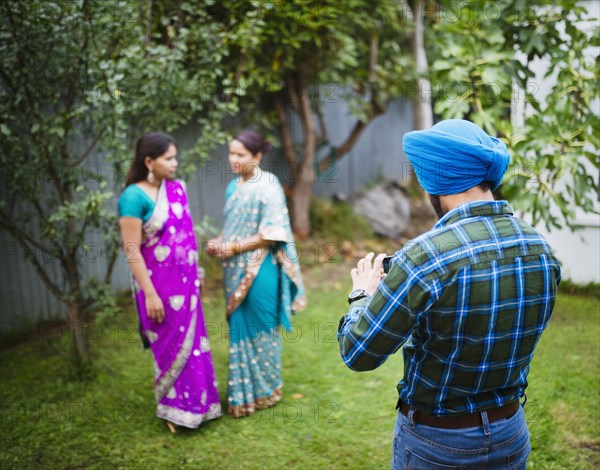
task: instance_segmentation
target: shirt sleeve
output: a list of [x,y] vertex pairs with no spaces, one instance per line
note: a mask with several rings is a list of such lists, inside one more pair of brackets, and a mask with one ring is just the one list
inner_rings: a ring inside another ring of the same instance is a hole
[[265,196],[264,202],[261,207],[261,216],[258,231],[262,236],[264,240],[279,242],[286,242],[291,241],[289,236],[290,230],[289,216],[285,196],[282,188],[277,180],[269,189],[268,193]]
[[380,366],[389,356],[397,351],[409,338],[417,323],[418,316],[429,308],[429,289],[418,268],[404,258],[401,263],[398,253],[394,258],[389,272],[379,285],[373,296],[352,303],[349,312],[341,318],[338,330],[338,339],[342,360],[350,369],[358,371],[372,370]]
[[145,211],[143,195],[133,189],[133,185],[129,185],[122,193],[118,201],[118,211],[119,217],[135,217],[143,220],[144,218]]

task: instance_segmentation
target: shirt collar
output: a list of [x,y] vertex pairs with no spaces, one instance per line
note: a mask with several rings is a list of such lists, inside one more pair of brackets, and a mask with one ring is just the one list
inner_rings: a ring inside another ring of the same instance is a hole
[[499,215],[513,215],[514,211],[507,201],[503,200],[499,201],[480,201],[465,203],[453,209],[446,214],[434,225],[433,229],[437,229],[454,223],[464,218]]

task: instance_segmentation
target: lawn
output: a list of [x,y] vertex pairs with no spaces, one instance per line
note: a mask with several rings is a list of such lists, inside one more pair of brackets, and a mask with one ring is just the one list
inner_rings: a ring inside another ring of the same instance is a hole
[[[294,318],[294,331],[284,334],[284,398],[279,405],[243,419],[222,418],[205,424],[199,429],[170,434],[154,413],[151,351],[140,351],[133,311],[128,307],[123,315],[107,325],[87,329],[95,355],[95,378],[74,382],[66,355],[68,335],[64,330],[39,330],[30,340],[1,351],[1,468],[303,468],[389,468],[396,399],[395,385],[402,373],[401,355],[392,356],[378,371],[355,374],[341,363],[335,335],[339,318],[345,311],[348,286],[345,274],[350,265],[331,263],[312,266],[304,272],[309,298],[309,308]],[[598,296],[560,295],[551,324],[539,344],[529,378],[527,414],[533,448],[528,468],[558,469],[597,468],[600,464],[599,406],[600,308]],[[213,288],[203,301],[222,401],[226,404],[227,344],[222,293]]]

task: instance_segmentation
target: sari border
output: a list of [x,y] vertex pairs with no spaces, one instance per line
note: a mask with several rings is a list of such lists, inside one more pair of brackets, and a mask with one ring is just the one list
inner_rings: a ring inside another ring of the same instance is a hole
[[[291,260],[286,254],[285,249],[282,248],[274,255],[282,267],[285,273],[291,280],[295,284],[298,289],[304,292],[300,269],[299,265]],[[291,308],[295,312],[303,311],[307,305],[306,296],[303,294],[294,298]]]
[[155,383],[155,395],[157,403],[163,399],[171,388],[181,373],[190,356],[196,331],[197,318],[198,316],[197,311],[194,311],[189,327],[181,347],[169,368]]
[[276,387],[271,395],[263,397],[256,397],[253,402],[240,405],[228,405],[228,415],[236,418],[253,415],[256,410],[264,409],[276,405],[282,398],[282,392],[283,384],[281,384]]
[[203,422],[218,418],[222,416],[221,403],[216,402],[211,404],[208,411],[204,414],[185,411],[167,405],[159,404],[157,406],[156,416],[162,419],[167,420],[177,425],[189,428],[198,428]]
[[138,301],[138,294],[140,291],[139,286],[138,286],[133,274],[131,272],[130,277],[131,290],[134,308],[138,317],[138,327],[141,343],[141,349],[143,350],[150,349],[151,347],[149,339],[142,329],[141,317],[144,312],[141,309],[140,303]]
[[158,230],[162,228],[165,223],[168,219],[169,213],[169,204],[166,185],[167,185],[167,181],[163,180],[159,189],[155,206],[151,216],[142,226],[143,242],[144,242],[154,236]]
[[267,225],[259,227],[258,233],[262,235],[263,240],[267,241],[289,243],[287,231],[281,226],[277,226]]
[[[252,259],[252,261],[247,263],[241,280],[238,284],[234,291],[227,300],[227,318],[239,307],[246,297],[260,269],[268,254],[268,249],[260,248],[254,251],[256,254],[256,260]],[[252,252],[245,252],[244,255]]]

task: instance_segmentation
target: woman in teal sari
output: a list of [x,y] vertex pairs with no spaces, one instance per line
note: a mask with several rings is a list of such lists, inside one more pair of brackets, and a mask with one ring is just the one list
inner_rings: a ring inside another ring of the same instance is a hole
[[221,257],[224,271],[224,285],[230,336],[228,394],[228,413],[235,417],[251,415],[255,410],[271,406],[281,400],[283,383],[281,373],[281,342],[280,325],[289,330],[291,313],[303,309],[306,304],[304,290],[283,190],[275,175],[261,170],[259,164],[263,155],[271,146],[255,131],[242,131],[230,144],[229,161],[236,178],[227,186],[224,229],[220,236],[208,243],[207,251],[209,255]]

